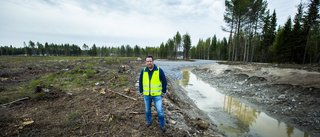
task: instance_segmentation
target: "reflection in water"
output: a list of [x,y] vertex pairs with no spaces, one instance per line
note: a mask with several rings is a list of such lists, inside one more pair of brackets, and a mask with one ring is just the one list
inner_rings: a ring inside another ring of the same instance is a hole
[[236,136],[240,133],[247,133],[251,135],[258,136],[284,136],[293,137],[300,136],[308,137],[309,135],[298,130],[286,124],[272,118],[268,116],[264,113],[260,111],[254,109],[250,107],[243,103],[238,102],[231,96],[225,95],[217,92],[215,88],[206,83],[202,81],[197,77],[189,71],[182,71],[183,75],[182,80],[176,81],[188,92],[188,96],[192,99],[196,101],[197,106],[203,111],[208,113],[209,117],[212,117],[216,119],[219,119],[216,114],[216,112],[226,112],[239,120],[240,121],[232,124],[237,126],[231,126],[227,124],[228,122],[224,121],[221,123],[215,123],[219,125],[219,129],[226,132],[227,134],[232,136]]
[[286,125],[286,132],[288,136],[289,137],[291,137],[292,133],[293,135],[294,128],[292,126]]
[[183,76],[183,77],[180,84],[184,87],[186,87],[189,83],[190,76],[190,72],[188,71],[184,71],[182,72]]
[[245,125],[249,127],[250,126],[252,126],[252,123],[257,122],[255,121],[257,118],[259,114],[260,116],[260,111],[258,111],[249,107],[245,104],[239,102],[235,100],[234,101],[232,96],[224,95],[224,98],[223,111],[229,112],[228,113],[233,115]]

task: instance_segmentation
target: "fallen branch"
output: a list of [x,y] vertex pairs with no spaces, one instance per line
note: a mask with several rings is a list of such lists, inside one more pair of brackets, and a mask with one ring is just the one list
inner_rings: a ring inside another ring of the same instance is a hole
[[[145,114],[145,112],[136,112],[132,111],[128,114]],[[157,112],[152,112],[152,114],[157,114]]]
[[97,132],[96,132],[90,135],[85,136],[88,137],[94,136],[98,134],[105,134],[107,132],[101,131]]
[[28,97],[23,97],[25,98],[21,98],[19,99],[6,104],[3,104],[0,106],[5,107],[8,105],[10,106],[8,106],[9,108],[12,104],[22,101],[27,100],[30,98]]
[[134,111],[130,112],[130,114],[144,114],[144,112],[132,112]]
[[113,91],[112,91],[108,89],[107,90],[109,91],[117,94],[127,98],[131,99],[135,101],[137,101],[137,99],[123,94]]

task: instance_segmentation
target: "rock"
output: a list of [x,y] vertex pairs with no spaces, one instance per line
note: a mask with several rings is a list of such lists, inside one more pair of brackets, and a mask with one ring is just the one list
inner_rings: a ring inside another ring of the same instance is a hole
[[278,96],[278,99],[283,100],[285,99],[285,96],[286,95],[282,94]]
[[95,83],[95,86],[100,86],[105,85],[105,82],[103,81],[101,82],[99,82]]
[[297,101],[293,98],[292,101],[293,102]]
[[171,120],[170,122],[171,124],[176,125],[177,121]]
[[209,123],[207,123],[201,120],[197,120],[199,121],[197,123],[200,128],[203,129],[207,130],[209,127]]
[[72,93],[68,92],[65,93],[68,95],[72,95]]

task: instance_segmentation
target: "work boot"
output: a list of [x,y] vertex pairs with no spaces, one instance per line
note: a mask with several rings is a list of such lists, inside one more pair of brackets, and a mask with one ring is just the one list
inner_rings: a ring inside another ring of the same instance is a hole
[[151,122],[147,122],[146,127],[150,127],[151,126]]
[[166,131],[166,127],[164,125],[162,126],[161,127],[162,132],[165,132]]

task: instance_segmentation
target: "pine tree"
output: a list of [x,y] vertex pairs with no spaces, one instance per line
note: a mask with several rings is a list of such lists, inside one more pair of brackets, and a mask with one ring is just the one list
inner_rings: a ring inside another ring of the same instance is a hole
[[313,26],[314,26],[320,23],[317,21],[319,18],[319,8],[320,4],[319,0],[310,0],[310,4],[308,6],[308,10],[307,14],[304,19],[304,32],[306,37],[307,35],[306,42],[306,43],[304,51],[303,64],[306,62],[307,53],[309,44],[310,44],[311,33]]
[[185,58],[183,59],[188,60],[189,58],[189,53],[191,46],[191,39],[188,33],[187,32],[184,36],[183,34],[183,41],[184,53],[185,57],[184,55]]
[[290,62],[301,63],[302,63],[304,47],[304,38],[302,30],[303,12],[303,6],[302,1],[298,6],[298,12],[296,14],[293,23],[294,21],[294,25],[292,33],[293,40],[291,48],[291,57]]

